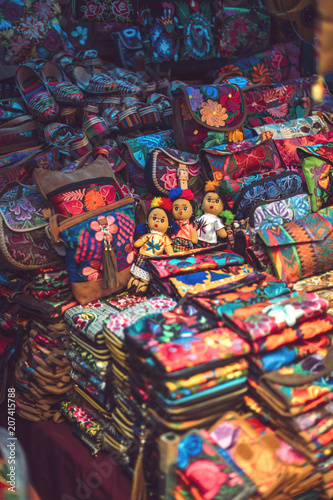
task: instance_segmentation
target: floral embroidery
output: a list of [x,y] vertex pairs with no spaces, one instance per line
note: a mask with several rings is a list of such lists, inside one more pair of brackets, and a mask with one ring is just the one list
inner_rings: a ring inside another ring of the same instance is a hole
[[225,126],[225,121],[228,117],[228,115],[225,108],[219,104],[209,99],[206,103],[203,103],[200,112],[202,117],[202,121],[206,122],[208,125],[217,127],[221,126]]

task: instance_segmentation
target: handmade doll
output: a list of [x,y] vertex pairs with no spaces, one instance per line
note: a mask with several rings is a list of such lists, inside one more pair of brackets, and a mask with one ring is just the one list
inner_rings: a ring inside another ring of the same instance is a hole
[[127,289],[132,293],[141,294],[146,292],[151,277],[146,262],[147,257],[160,255],[164,253],[169,254],[173,254],[172,243],[170,236],[174,231],[172,216],[171,212],[172,208],[172,203],[169,198],[161,197],[157,197],[152,200],[148,213],[146,224],[139,224],[136,229],[137,233],[142,235],[134,242],[134,246],[139,249],[139,253],[131,268],[131,272],[132,276],[128,284]]
[[173,203],[172,206],[172,213],[173,217],[180,227],[180,228],[172,237],[173,252],[178,252],[187,251],[195,247],[198,241],[197,229],[193,222],[194,222],[196,213],[196,204],[194,200],[194,195],[192,191],[188,189],[183,190],[180,188],[172,188],[169,193],[169,197]]
[[232,213],[228,210],[223,210],[227,207],[227,203],[222,193],[217,190],[218,186],[218,182],[208,181],[205,187],[205,193],[201,203],[203,213],[196,220],[198,235],[198,247],[208,247],[216,245],[218,241],[218,237],[225,240],[228,236],[225,227],[225,223],[230,225],[234,217]]

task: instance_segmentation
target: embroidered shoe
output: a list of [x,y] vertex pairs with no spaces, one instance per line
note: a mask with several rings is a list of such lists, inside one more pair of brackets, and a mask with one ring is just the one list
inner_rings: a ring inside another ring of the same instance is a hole
[[84,96],[81,90],[75,85],[72,82],[68,81],[61,68],[55,62],[47,61],[40,67],[40,73],[49,91],[56,101],[61,105],[79,106],[84,104]]
[[59,107],[51,95],[46,88],[44,82],[33,68],[27,65],[20,65],[16,72],[16,83],[20,93],[31,115],[38,120],[46,122],[54,120],[59,112]]

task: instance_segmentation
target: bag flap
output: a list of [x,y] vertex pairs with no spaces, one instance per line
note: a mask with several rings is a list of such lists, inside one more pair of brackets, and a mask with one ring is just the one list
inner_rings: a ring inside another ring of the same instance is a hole
[[70,186],[78,182],[86,181],[91,183],[100,178],[108,178],[115,180],[114,172],[113,171],[108,160],[103,155],[99,155],[96,160],[80,169],[69,172],[57,171],[52,171],[41,168],[34,168],[32,175],[33,179],[41,195],[46,199],[49,194],[59,189],[65,191],[66,191],[67,186],[70,191]]
[[265,132],[256,137],[251,138],[246,140],[235,143],[230,143],[217,146],[213,148],[202,148],[201,152],[218,156],[226,156],[235,154],[241,152],[245,152],[254,148],[255,147],[265,143],[269,143],[267,145],[273,146],[275,150],[276,149],[273,143],[269,141],[274,134],[271,132]]
[[24,189],[21,197],[17,200],[17,189],[8,192],[1,198],[0,213],[5,224],[11,231],[24,233],[45,227],[48,225],[48,224],[42,213],[43,203],[41,196],[38,193],[29,191]]
[[154,150],[157,151],[162,152],[175,161],[186,165],[191,165],[195,164],[199,162],[199,156],[194,154],[177,150],[168,148],[163,148],[159,147]]
[[141,35],[139,29],[135,27],[132,27],[118,32],[119,37],[122,43],[126,49],[134,50],[138,50],[143,48],[143,44],[141,39]]
[[175,146],[173,130],[167,130],[162,132],[154,134],[150,134],[125,141],[123,144],[128,150],[131,158],[137,166],[143,169],[145,168],[146,161],[150,150],[160,147],[167,148],[171,148]]
[[311,156],[315,156],[323,159],[328,161],[328,162],[333,164],[333,142],[329,142],[324,144],[317,144],[309,146],[297,147],[296,152],[301,160],[304,158]]
[[[333,234],[333,209],[329,207],[318,211],[320,212],[313,213],[302,219],[295,221],[288,222],[281,226],[277,226],[273,228],[260,230],[257,234],[263,241],[267,247],[277,247],[283,245],[289,245],[305,243],[313,243],[322,241]],[[294,239],[290,234],[296,234],[297,225],[302,229],[301,236]],[[303,233],[305,228],[306,234]]]
[[246,118],[246,106],[244,96],[242,91],[237,85],[229,84],[220,84],[218,85],[209,85],[181,86],[175,92],[175,94],[182,92],[186,102],[188,110],[194,120],[204,127],[221,132],[233,130],[242,126]]

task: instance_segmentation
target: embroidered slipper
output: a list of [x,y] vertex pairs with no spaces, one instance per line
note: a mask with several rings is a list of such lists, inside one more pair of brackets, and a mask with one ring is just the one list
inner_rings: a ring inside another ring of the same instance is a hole
[[61,105],[79,106],[84,104],[84,96],[80,89],[66,78],[61,68],[54,61],[47,61],[40,67],[40,73],[49,91],[56,101]]
[[31,115],[38,120],[47,122],[55,119],[59,112],[59,108],[56,102],[46,88],[44,82],[32,67],[25,65],[21,65],[17,68],[16,75],[16,81],[17,87]]
[[79,88],[83,90],[88,94],[92,96],[96,96],[103,97],[107,95],[113,95],[118,93],[119,88],[119,84],[112,79],[109,75],[103,73],[95,74],[88,70],[89,69],[82,65],[77,65],[73,70],[72,76],[76,83]]

